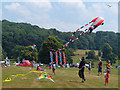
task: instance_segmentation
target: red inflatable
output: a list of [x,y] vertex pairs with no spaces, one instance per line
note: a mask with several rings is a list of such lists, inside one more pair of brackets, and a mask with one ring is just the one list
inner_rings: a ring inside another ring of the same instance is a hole
[[30,64],[29,60],[25,60],[24,62],[23,60],[23,64],[16,65],[19,66],[26,66],[24,67],[28,66],[31,66],[31,62]]

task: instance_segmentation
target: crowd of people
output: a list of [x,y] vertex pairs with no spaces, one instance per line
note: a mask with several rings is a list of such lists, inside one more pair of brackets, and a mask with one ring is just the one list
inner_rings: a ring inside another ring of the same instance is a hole
[[[83,80],[80,82],[84,83],[86,79],[85,78],[84,71],[86,62],[83,56],[81,59],[79,57],[80,62],[79,67],[79,74],[78,72],[79,77]],[[109,59],[107,65],[106,63],[106,68],[104,72],[105,74],[106,72],[105,77],[105,86],[108,85],[109,85],[109,78],[111,70],[112,66],[111,68],[110,60]],[[98,68],[98,76],[102,75],[102,68],[103,64],[101,59],[99,59]],[[89,61],[89,68],[88,66],[89,74],[90,74],[92,70],[91,63],[91,61]]]

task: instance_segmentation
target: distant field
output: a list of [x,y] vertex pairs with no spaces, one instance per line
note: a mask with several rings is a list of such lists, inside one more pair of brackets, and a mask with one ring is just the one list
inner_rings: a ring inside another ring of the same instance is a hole
[[[87,57],[86,52],[91,51],[89,50],[81,50],[79,49],[74,52],[75,56],[71,56],[73,60],[73,62],[78,62],[78,58],[81,58],[82,56]],[[95,55],[98,55],[98,50],[93,50],[95,51]]]

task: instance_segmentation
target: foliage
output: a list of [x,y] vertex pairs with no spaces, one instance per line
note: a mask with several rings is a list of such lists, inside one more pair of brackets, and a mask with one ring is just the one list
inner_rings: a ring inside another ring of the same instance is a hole
[[41,46],[41,48],[39,54],[39,61],[42,63],[48,64],[50,61],[50,54],[49,52],[51,49],[56,50],[64,48],[63,47],[63,45],[54,38],[55,37],[49,36],[43,43]]
[[111,60],[112,63],[114,61],[115,63],[114,59],[115,61],[117,59],[117,55],[115,55],[112,51],[112,47],[107,43],[105,43],[102,49],[102,54],[103,52],[102,58],[104,58],[106,60]]
[[[50,36],[52,36],[56,38],[60,43],[64,45],[67,41],[68,42],[73,32],[61,32],[57,30],[54,28],[49,29],[41,28],[35,25],[33,25],[26,23],[16,23],[5,20],[2,20],[2,47],[4,51],[4,54],[10,58],[16,58],[18,53],[18,57],[19,55],[19,50],[21,47],[25,47],[31,45],[36,44],[37,48],[37,50],[40,50],[41,47],[43,42]],[[74,42],[69,44],[67,47],[67,49],[72,48],[74,50],[78,49],[82,49],[87,50],[85,49],[94,50],[101,50],[104,44],[107,43],[112,47],[112,53],[115,53],[113,54],[118,55],[118,38],[119,34],[118,33],[110,32],[97,31],[96,33],[91,33],[89,36],[87,33],[81,36],[78,40]],[[81,30],[79,33],[79,30],[76,36],[80,34]]]
[[107,43],[105,43],[102,49],[102,54],[103,52],[102,58],[106,58],[112,54],[112,47]]
[[25,48],[21,50],[20,53],[20,58],[23,59],[24,58],[26,60],[30,60],[30,61],[34,60],[37,61],[38,59],[38,52],[36,48],[34,48],[34,51],[31,46],[25,46],[27,47],[23,47]]
[[88,54],[87,59],[96,59],[95,51],[93,50],[89,51]]

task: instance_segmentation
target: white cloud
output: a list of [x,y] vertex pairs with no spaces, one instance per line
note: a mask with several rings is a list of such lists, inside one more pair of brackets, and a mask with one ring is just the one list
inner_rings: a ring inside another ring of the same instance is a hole
[[19,3],[11,3],[10,5],[6,5],[5,8],[10,12],[14,14],[25,16],[27,16],[31,14],[31,12],[24,6],[23,6]]
[[15,10],[20,7],[20,4],[18,3],[13,3],[10,5],[6,5],[5,8],[9,10]]
[[[52,7],[51,2],[50,4],[49,0],[46,0],[46,2],[34,2],[35,1],[33,0],[33,2],[29,2],[25,2],[25,6],[30,8],[31,9],[35,10],[36,11],[40,11],[44,12],[49,11]],[[36,0],[38,1],[40,0]]]
[[[94,3],[89,5],[85,3],[89,3],[87,2],[81,2],[83,1],[75,2],[62,2],[57,3],[59,8],[63,8],[68,14],[69,15],[73,13],[77,14],[78,17],[73,17],[76,18],[82,23],[77,24],[79,23],[78,22],[74,23],[72,21],[70,22],[65,22],[63,19],[63,21],[58,18],[51,18],[50,14],[49,16],[49,11],[52,12],[50,10],[55,7],[53,7],[49,0],[46,1],[48,2],[34,2],[34,0],[30,0],[30,2],[18,3],[11,3],[10,5],[6,5],[5,8],[14,15],[15,14],[19,15],[17,16],[22,16],[22,19],[21,17],[17,18],[17,22],[25,22],[38,25],[41,27],[48,28],[56,28],[61,31],[75,31],[81,24],[83,25],[87,23],[91,20],[98,16],[100,16],[106,19],[106,13],[105,11],[111,12],[111,14],[116,15],[117,13],[117,9],[116,11],[117,5],[116,7],[114,3],[112,7],[113,8],[108,8],[106,4],[102,3]],[[108,21],[105,25],[106,28],[111,29],[110,26],[114,25],[113,26],[112,28],[114,29],[115,26],[114,26],[117,22],[112,20],[112,18],[111,17],[111,21],[108,25]],[[88,5],[89,7],[85,6]],[[36,0],[38,1],[40,0]]]

